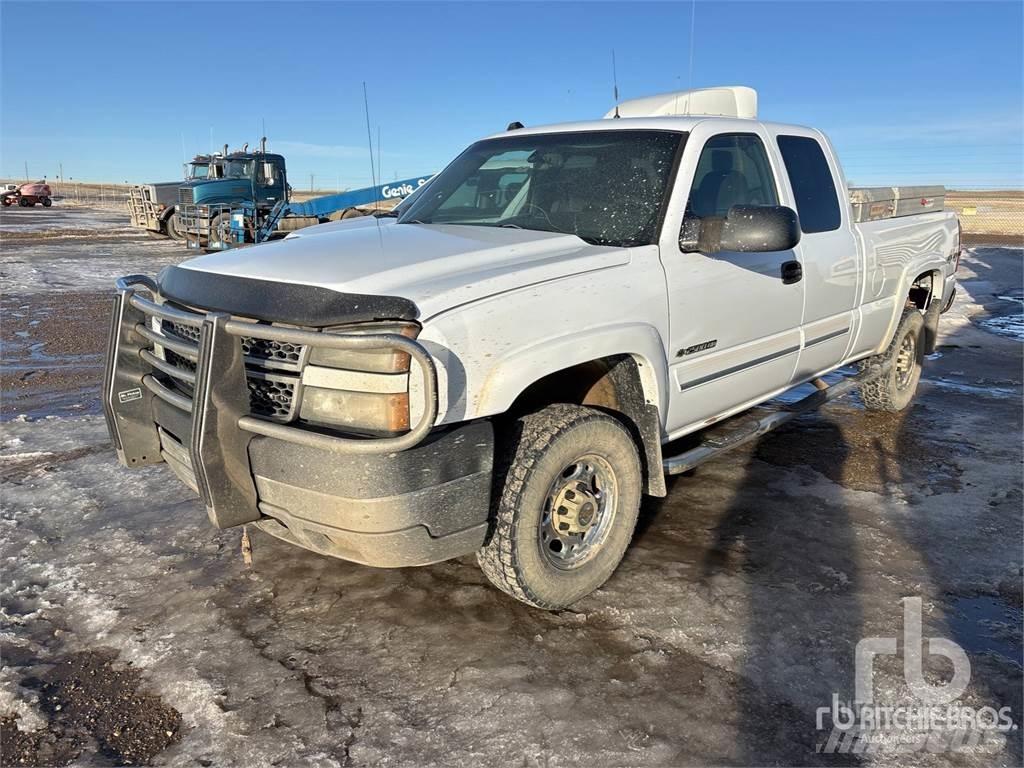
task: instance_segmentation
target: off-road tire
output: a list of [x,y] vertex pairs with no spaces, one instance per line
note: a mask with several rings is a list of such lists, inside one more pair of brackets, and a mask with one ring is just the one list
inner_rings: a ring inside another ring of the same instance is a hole
[[[556,610],[569,606],[601,586],[615,571],[630,541],[636,524],[642,490],[642,472],[637,448],[628,430],[614,418],[593,408],[557,403],[516,420],[496,458],[493,524],[490,539],[477,553],[477,560],[486,577],[497,587],[518,600],[538,608]],[[550,563],[542,551],[539,532],[550,487],[565,467],[584,454],[599,455],[613,470],[617,487],[612,517],[603,540],[586,560],[570,570],[561,570]]]
[[19,207],[30,207],[34,206],[34,202],[31,202],[28,198],[22,197],[19,200]]
[[[884,372],[878,378],[861,386],[860,397],[866,407],[870,410],[889,412],[897,412],[906,408],[913,400],[920,378],[924,352],[924,317],[917,308],[905,308],[892,341],[883,353],[867,359],[860,364],[863,369],[875,364],[881,364]],[[914,336],[913,370],[908,381],[901,387],[899,381],[900,373],[897,366],[897,360],[907,335]]]
[[40,201],[44,207],[51,207],[53,201],[49,198],[44,198]]

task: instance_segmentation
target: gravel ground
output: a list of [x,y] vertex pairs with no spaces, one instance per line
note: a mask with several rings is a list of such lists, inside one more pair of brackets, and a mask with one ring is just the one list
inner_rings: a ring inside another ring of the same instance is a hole
[[[968,750],[897,753],[890,746],[859,754],[828,754],[829,717],[818,731],[817,708],[853,698],[855,645],[865,637],[904,637],[904,598],[920,598],[924,638],[947,638],[965,649],[971,681],[959,699],[967,707],[1009,707],[1015,728],[1021,717],[1022,387],[1022,250],[976,246],[961,266],[962,291],[942,324],[941,349],[929,360],[915,407],[899,415],[869,414],[849,397],[671,483],[667,499],[645,501],[635,541],[612,581],[569,611],[545,614],[515,602],[488,586],[471,557],[419,569],[376,570],[321,557],[253,532],[254,563],[247,568],[239,553],[239,532],[212,530],[198,501],[162,466],[127,472],[114,462],[93,390],[106,332],[105,292],[116,274],[156,271],[184,255],[177,246],[118,233],[125,219],[82,210],[68,228],[94,230],[85,238],[28,237],[30,210],[0,214],[4,291],[0,551],[6,577],[0,591],[0,740],[5,764],[308,765],[541,765],[846,764],[969,766],[1022,764],[1021,732],[992,733]],[[874,698],[894,706],[914,703],[900,655],[875,660]],[[947,659],[925,652],[924,678],[936,684],[952,675]]]

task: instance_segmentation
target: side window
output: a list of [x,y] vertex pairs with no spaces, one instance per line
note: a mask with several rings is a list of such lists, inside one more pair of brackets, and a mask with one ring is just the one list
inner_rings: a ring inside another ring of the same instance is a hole
[[711,138],[705,145],[699,158],[687,208],[687,216],[703,217],[710,216],[724,217],[733,205],[777,205],[778,201],[774,179],[763,144],[757,136],[749,134],[723,134]]
[[838,229],[841,222],[841,214],[834,179],[820,144],[813,138],[799,136],[779,135],[777,141],[794,194],[802,232],[811,233],[830,231]]

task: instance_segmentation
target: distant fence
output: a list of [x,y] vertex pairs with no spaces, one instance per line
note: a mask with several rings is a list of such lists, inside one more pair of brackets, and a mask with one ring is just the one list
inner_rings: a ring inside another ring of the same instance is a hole
[[97,205],[107,207],[125,207],[129,196],[128,188],[124,185],[77,184],[73,182],[49,182],[55,200],[66,200],[82,204]]
[[[1024,190],[979,188],[948,189],[945,201],[946,209],[958,213],[965,234],[998,236],[1010,239],[1019,238],[1024,245]],[[103,184],[51,181],[50,185],[56,200],[66,200],[81,204],[117,208],[126,206],[130,188],[123,184]],[[334,190],[295,190],[294,197],[300,201],[327,194],[333,194]]]
[[1019,237],[1024,245],[1024,190],[1005,190],[978,189],[974,190],[948,190],[945,202],[946,209],[954,211],[958,214],[964,233],[974,235],[997,235],[1007,237]]

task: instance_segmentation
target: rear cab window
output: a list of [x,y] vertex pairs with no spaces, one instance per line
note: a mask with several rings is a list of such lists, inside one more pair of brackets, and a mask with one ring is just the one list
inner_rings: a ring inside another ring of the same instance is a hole
[[808,234],[837,230],[841,223],[841,213],[834,178],[819,141],[811,137],[788,135],[778,135],[777,142],[796,202],[798,216],[802,232]]

